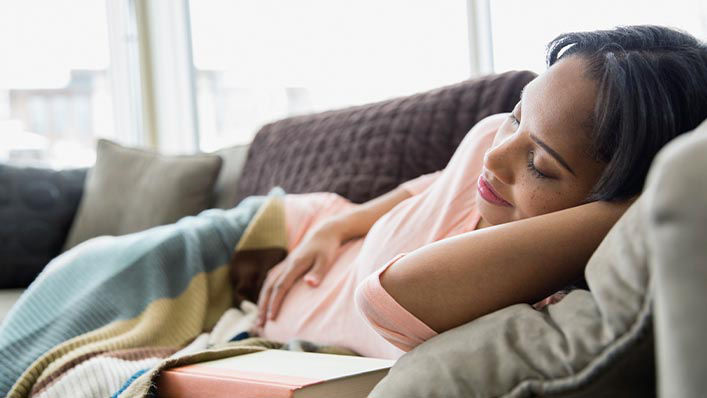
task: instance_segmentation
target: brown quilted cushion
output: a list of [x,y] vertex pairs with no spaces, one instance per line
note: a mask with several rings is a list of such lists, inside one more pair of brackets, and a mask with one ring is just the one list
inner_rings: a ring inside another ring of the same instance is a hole
[[292,117],[265,125],[256,135],[249,149],[242,176],[237,185],[237,202],[249,195],[265,195],[272,186],[280,186],[289,193],[320,192],[335,192],[357,203],[363,202],[386,193],[401,183],[417,176],[444,168],[464,136],[477,121],[491,114],[510,111],[519,99],[521,89],[536,76],[532,71],[514,71],[465,81],[419,94],[370,104],[308,115]]

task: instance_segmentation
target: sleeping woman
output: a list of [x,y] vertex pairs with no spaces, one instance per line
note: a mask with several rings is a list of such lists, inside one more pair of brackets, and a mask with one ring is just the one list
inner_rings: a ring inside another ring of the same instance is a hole
[[650,163],[660,148],[676,136],[694,128],[707,117],[707,46],[690,35],[661,26],[630,26],[611,30],[562,34],[548,44],[547,70],[527,85],[512,113],[489,116],[470,129],[444,170],[421,176],[360,206],[332,193],[293,194],[284,196],[290,254],[269,271],[258,300],[259,314],[255,334],[281,341],[297,338],[348,347],[367,357],[396,358],[435,335],[512,304],[536,303],[562,288],[582,280],[584,266],[605,235],[641,191]]

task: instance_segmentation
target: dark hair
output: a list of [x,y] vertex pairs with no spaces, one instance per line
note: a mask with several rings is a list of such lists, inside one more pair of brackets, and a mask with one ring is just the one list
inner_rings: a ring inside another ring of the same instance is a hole
[[564,33],[552,40],[547,47],[547,66],[551,66],[563,58],[573,55],[581,56],[588,64],[586,73],[590,79],[597,81],[598,93],[592,119],[592,157],[607,164],[589,196],[587,201],[625,199],[640,193],[653,157],[666,143],[676,136],[693,129],[707,117],[707,46],[694,37],[678,30],[659,26],[643,25],[619,27],[609,30]]

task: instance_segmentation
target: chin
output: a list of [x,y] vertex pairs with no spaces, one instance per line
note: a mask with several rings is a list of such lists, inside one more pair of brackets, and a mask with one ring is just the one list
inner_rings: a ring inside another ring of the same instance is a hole
[[512,221],[508,214],[500,214],[500,211],[492,211],[498,209],[491,209],[487,208],[494,206],[484,203],[479,206],[480,216],[488,223],[492,225],[497,225]]
[[508,222],[508,220],[500,220],[496,218],[487,216],[482,213],[481,216],[482,220],[483,219],[491,226],[502,224],[506,222]]
[[515,208],[511,207],[503,207],[494,205],[487,202],[482,198],[478,192],[477,193],[478,208],[482,218],[491,225],[497,225],[509,222],[514,220],[514,213]]

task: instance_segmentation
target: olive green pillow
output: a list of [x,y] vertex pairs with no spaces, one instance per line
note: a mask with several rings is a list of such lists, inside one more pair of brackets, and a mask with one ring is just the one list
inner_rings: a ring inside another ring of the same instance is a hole
[[213,202],[214,186],[222,165],[222,158],[214,154],[182,155],[163,155],[150,151],[125,147],[101,138],[98,142],[96,164],[89,170],[77,213],[64,246],[64,251],[91,238],[103,235],[123,235],[174,222],[185,216],[194,215],[210,207]]

